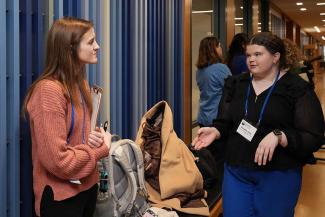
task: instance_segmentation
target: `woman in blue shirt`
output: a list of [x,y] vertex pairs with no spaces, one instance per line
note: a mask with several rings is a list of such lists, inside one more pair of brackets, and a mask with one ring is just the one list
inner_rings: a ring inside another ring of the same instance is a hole
[[224,85],[224,81],[231,73],[229,69],[226,65],[221,63],[222,61],[222,49],[220,43],[216,37],[210,36],[201,40],[199,49],[199,53],[198,60],[196,65],[198,69],[196,75],[196,79],[200,92],[199,110],[197,120],[200,126],[210,126],[213,120],[217,117],[219,101],[220,101],[222,94],[222,90]]

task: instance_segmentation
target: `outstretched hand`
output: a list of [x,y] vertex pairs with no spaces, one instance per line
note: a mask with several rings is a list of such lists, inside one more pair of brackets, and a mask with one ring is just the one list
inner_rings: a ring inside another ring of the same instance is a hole
[[208,146],[216,139],[219,139],[220,137],[220,133],[216,128],[212,127],[203,127],[198,130],[197,135],[192,142],[192,146],[195,150],[199,150]]

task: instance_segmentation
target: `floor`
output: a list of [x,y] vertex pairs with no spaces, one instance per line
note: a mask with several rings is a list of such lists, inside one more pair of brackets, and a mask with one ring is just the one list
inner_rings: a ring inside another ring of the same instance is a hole
[[[296,209],[295,217],[325,217],[325,161],[317,161],[317,164],[313,165],[308,165],[304,167],[303,174],[302,189]],[[325,70],[318,70],[314,78],[315,82],[315,90],[321,102],[324,115],[325,113]],[[316,157],[325,159],[325,149],[322,149],[315,154]]]

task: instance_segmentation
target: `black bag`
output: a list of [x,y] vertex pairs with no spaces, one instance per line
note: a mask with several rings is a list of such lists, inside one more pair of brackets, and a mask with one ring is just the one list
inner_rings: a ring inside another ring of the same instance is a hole
[[209,189],[213,187],[216,185],[218,173],[217,172],[217,165],[215,161],[215,159],[211,153],[210,150],[205,148],[206,149],[196,150],[191,149],[192,152],[196,158],[196,164],[201,173],[203,177],[204,183],[204,189]]

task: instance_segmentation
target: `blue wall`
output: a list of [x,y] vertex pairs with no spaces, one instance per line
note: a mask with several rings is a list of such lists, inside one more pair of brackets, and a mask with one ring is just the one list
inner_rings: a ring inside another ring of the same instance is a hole
[[88,19],[93,22],[99,43],[101,47],[98,64],[87,67],[88,80],[92,84],[97,84],[107,90],[104,94],[100,117],[100,121],[109,120],[111,132],[118,134],[125,138],[134,139],[142,116],[146,110],[162,99],[168,101],[174,111],[174,124],[176,132],[181,135],[182,129],[182,67],[183,49],[182,16],[182,0],[160,0],[154,1],[146,0],[12,0],[0,0],[0,25],[5,28],[0,28],[1,45],[0,54],[0,165],[0,217],[15,217],[22,216],[27,217],[34,216],[32,182],[31,146],[28,123],[20,118],[20,107],[28,88],[43,70],[44,64],[44,47],[47,32],[54,20],[64,16],[73,16]]

